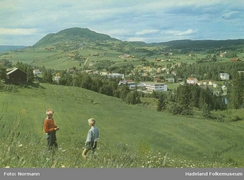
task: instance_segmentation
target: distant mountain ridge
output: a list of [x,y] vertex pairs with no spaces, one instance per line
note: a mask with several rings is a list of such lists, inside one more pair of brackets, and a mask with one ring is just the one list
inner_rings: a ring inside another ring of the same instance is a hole
[[54,45],[60,43],[70,42],[71,41],[83,43],[90,42],[102,42],[111,41],[122,42],[127,43],[133,46],[167,46],[168,48],[179,49],[183,49],[188,50],[192,49],[199,50],[203,49],[220,48],[224,48],[239,45],[243,45],[244,47],[244,39],[216,40],[177,40],[165,42],[154,43],[136,42],[122,41],[118,39],[110,37],[109,35],[98,33],[94,31],[92,31],[87,28],[82,28],[77,27],[73,28],[70,28],[62,30],[57,33],[51,33],[47,35],[37,42],[34,46],[47,46]]
[[2,52],[12,50],[16,50],[25,48],[27,46],[21,46],[7,45],[0,45],[0,52]]
[[244,39],[231,39],[227,40],[178,40],[166,42],[158,43],[150,43],[153,45],[159,46],[159,45],[163,46],[167,46],[170,48],[181,49],[185,49],[187,48],[192,49],[190,48],[199,49],[203,49],[220,48],[225,48],[233,46],[242,45],[244,46]]

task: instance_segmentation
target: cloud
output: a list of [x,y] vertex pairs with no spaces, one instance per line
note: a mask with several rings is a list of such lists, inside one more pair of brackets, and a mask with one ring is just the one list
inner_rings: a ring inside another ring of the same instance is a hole
[[227,19],[231,19],[229,20],[233,19],[237,19],[242,18],[244,17],[242,13],[238,11],[230,11],[226,12],[223,12],[222,18]]
[[165,33],[174,35],[175,36],[182,36],[189,35],[193,34],[197,32],[197,30],[189,29],[185,31],[170,30],[166,31]]
[[[229,33],[231,37],[243,38],[243,22],[244,14],[243,10],[244,0],[227,1],[219,0],[172,0],[168,1],[164,0],[133,0],[105,0],[107,1],[95,0],[90,1],[84,0],[74,0],[70,1],[64,0],[44,0],[40,1],[26,0],[17,1],[15,0],[0,0],[0,22],[1,26],[0,33],[2,41],[0,43],[9,41],[9,44],[15,44],[17,40],[17,36],[19,36],[18,44],[23,39],[23,43],[31,42],[30,45],[35,43],[47,34],[57,32],[67,28],[76,27],[88,28],[94,31],[103,33],[122,40],[144,40],[148,42],[162,41],[186,37],[190,39],[195,38],[210,38],[214,37],[227,39]],[[8,38],[11,34],[15,38]]]
[[0,28],[0,35],[29,35],[34,34],[38,31],[35,29],[25,29],[17,28],[13,29],[9,28]]
[[145,42],[147,40],[145,38],[141,38],[137,37],[139,38],[135,37],[130,37],[132,38],[127,38],[126,41],[141,41]]
[[155,29],[144,29],[146,30],[139,31],[134,34],[137,35],[142,35],[153,34],[159,32],[159,30]]

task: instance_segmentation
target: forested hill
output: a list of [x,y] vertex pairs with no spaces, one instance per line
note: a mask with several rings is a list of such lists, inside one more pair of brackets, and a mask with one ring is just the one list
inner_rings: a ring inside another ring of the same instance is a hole
[[179,49],[199,50],[206,49],[228,49],[226,48],[230,49],[234,47],[235,46],[243,46],[244,48],[244,39],[238,39],[234,40],[178,40],[166,42],[158,43],[152,43],[152,45],[159,46],[167,46],[168,48]]
[[244,39],[222,40],[178,40],[166,42],[154,43],[137,42],[123,41],[110,37],[109,35],[98,33],[87,28],[82,28],[77,27],[73,28],[70,28],[62,30],[57,33],[51,33],[47,35],[38,41],[34,46],[48,46],[58,44],[63,44],[69,42],[75,42],[81,44],[101,42],[119,42],[128,44],[132,46],[142,47],[143,46],[162,46],[166,47],[170,49],[193,50],[219,49],[219,50],[223,49],[227,49],[236,48],[236,46],[243,46],[244,48]]
[[45,46],[54,44],[59,43],[63,43],[71,41],[81,42],[86,42],[105,41],[120,41],[107,35],[103,34],[92,31],[86,28],[81,28],[75,27],[77,28],[71,28],[63,30],[57,33],[52,33],[47,35],[37,42],[34,46]]

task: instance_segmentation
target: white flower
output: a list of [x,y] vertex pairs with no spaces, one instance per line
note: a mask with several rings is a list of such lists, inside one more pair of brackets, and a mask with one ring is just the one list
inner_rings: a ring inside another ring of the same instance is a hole
[[10,166],[6,166],[5,168],[10,168]]
[[20,144],[19,143],[19,147],[22,147],[24,145]]

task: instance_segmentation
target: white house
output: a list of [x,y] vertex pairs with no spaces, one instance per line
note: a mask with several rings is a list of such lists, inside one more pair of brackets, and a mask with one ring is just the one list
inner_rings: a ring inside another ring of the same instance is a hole
[[110,78],[120,78],[124,79],[124,74],[116,73],[111,73],[107,74],[107,77]]
[[41,73],[39,69],[34,69],[33,72],[34,75],[37,75]]
[[58,76],[55,76],[54,79],[54,81],[59,82],[59,79],[62,77]]
[[213,86],[213,85],[215,82],[211,80],[208,82],[208,85]]
[[227,73],[221,73],[219,74],[221,79],[222,80],[229,80],[229,74]]
[[203,82],[202,81],[198,81],[197,83],[199,86],[203,84]]
[[100,75],[103,76],[107,76],[108,73],[106,72],[100,72]]
[[187,80],[187,84],[196,84],[198,81],[196,78],[192,77],[188,77]]
[[146,87],[147,91],[152,92],[160,92],[167,91],[167,84],[160,83],[146,82],[141,83]]

